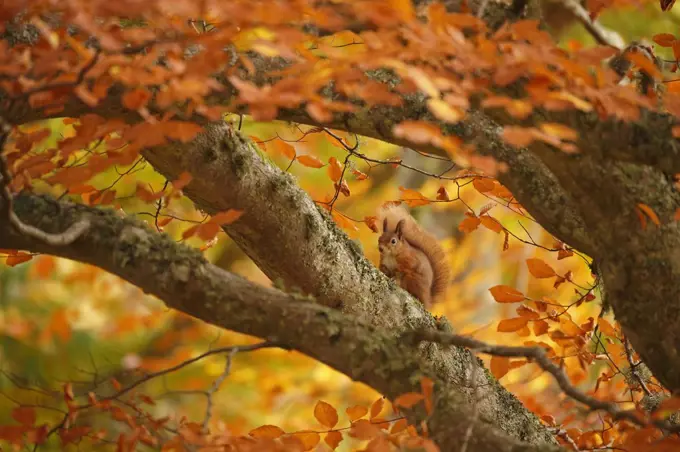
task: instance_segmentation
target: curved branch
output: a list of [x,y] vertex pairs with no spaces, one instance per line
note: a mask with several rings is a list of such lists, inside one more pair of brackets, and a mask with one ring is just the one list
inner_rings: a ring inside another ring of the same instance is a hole
[[[5,223],[0,224],[0,247],[18,248],[65,257],[98,266],[125,279],[143,290],[160,298],[169,306],[217,326],[260,337],[298,350],[391,397],[417,389],[421,375],[434,376],[436,392],[436,411],[430,420],[431,432],[443,450],[458,450],[469,421],[469,407],[442,377],[434,362],[428,361],[418,346],[404,343],[393,331],[376,327],[366,320],[331,309],[297,296],[257,285],[208,263],[199,252],[172,241],[169,237],[155,233],[139,221],[120,217],[113,212],[79,205],[59,203],[50,198],[24,194],[17,197],[15,203],[17,214],[26,223],[50,232],[64,229],[88,215],[93,227],[68,246],[56,246],[18,234]],[[477,451],[549,451],[558,449],[549,445],[553,441],[533,417],[535,426],[525,425],[524,437],[515,432],[515,436],[538,444],[532,446],[509,438],[498,431],[489,418],[478,422],[469,444]],[[430,347],[430,353],[437,353],[438,347]],[[422,419],[423,413],[409,413]]]

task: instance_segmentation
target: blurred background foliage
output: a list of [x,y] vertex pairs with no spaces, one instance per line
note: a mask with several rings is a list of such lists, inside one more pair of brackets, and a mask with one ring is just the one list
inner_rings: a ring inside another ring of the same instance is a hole
[[[41,255],[18,266],[0,266],[0,425],[12,424],[12,410],[20,405],[37,406],[38,422],[56,423],[63,414],[49,407],[60,407],[63,385],[70,381],[76,396],[93,391],[101,396],[113,392],[113,379],[125,386],[148,372],[163,370],[215,347],[255,343],[257,339],[217,329],[165,308],[161,302],[98,268]],[[515,316],[515,305],[496,303],[487,290],[494,285],[507,284],[535,299],[547,298],[566,307],[595,282],[584,255],[557,260],[556,255],[524,240],[551,249],[554,241],[537,223],[500,199],[480,192],[467,179],[458,185],[391,165],[370,165],[355,157],[350,164],[369,177],[363,181],[350,174],[347,179],[351,196],[340,195],[335,207],[348,221],[344,228],[362,247],[369,260],[378,263],[377,236],[362,221],[386,201],[401,199],[399,187],[416,190],[433,201],[443,185],[453,200],[458,193],[462,201],[438,202],[413,209],[414,216],[443,240],[453,269],[453,280],[445,300],[433,309],[435,315],[446,315],[456,331],[495,343],[520,345],[536,339],[533,334],[497,333],[498,321]],[[243,435],[262,424],[275,424],[287,431],[323,429],[314,418],[313,407],[319,399],[333,404],[341,414],[339,427],[350,422],[343,416],[345,407],[371,404],[380,394],[296,352],[275,349],[235,354],[230,373],[215,396],[211,428]],[[347,153],[332,136],[281,123],[256,123],[236,116],[227,118],[246,135],[256,138],[265,156],[295,176],[303,188],[317,201],[328,201],[336,192],[325,168],[316,169],[293,162],[286,155],[292,145],[297,155],[310,154],[325,163],[333,156],[343,163]],[[142,160],[127,167],[110,168],[86,182],[101,193],[64,193],[64,189],[34,180],[34,190],[119,210],[146,221],[154,228],[157,205],[139,198],[140,186],[152,194],[163,189],[166,181]],[[205,393],[224,371],[225,356],[214,356],[145,383],[139,390],[153,398],[157,414],[203,422],[206,409]],[[197,238],[182,239],[183,232],[207,218],[186,199],[179,197],[160,210],[163,232],[192,246],[205,248],[205,255],[219,266],[265,286],[272,284],[223,232],[209,244]],[[575,417],[573,406],[535,366],[521,366],[502,377],[502,383],[538,414],[550,414],[566,425],[587,429],[594,419]],[[680,21],[680,7],[663,15],[656,2],[611,9],[601,16],[601,22],[622,34],[627,41],[675,31]],[[371,139],[339,134],[351,147],[359,140],[358,151],[376,159],[402,158],[404,162],[438,175],[447,169],[447,163]],[[491,204],[491,214],[521,240],[511,236],[504,252],[504,235],[481,227],[467,234],[458,229],[468,205],[476,212]],[[553,280],[539,280],[529,275],[526,259],[540,257],[562,275],[571,270],[573,282],[553,288]],[[611,362],[582,366],[577,355],[567,360],[571,380],[590,388]],[[73,126],[58,120],[50,121],[51,134],[33,152],[43,152],[73,134]],[[579,325],[601,314],[600,298],[568,309],[568,316]],[[566,29],[559,40],[565,46],[592,45],[592,38],[577,24]],[[597,395],[620,397],[625,387],[622,376],[599,384]],[[619,344],[598,344],[614,363],[625,360]],[[113,431],[121,426],[110,418],[93,416],[92,424]],[[77,157],[85,160],[99,151],[95,142]],[[570,352],[544,336],[540,338],[565,355]],[[54,437],[51,450],[62,450]],[[116,191],[107,198],[101,194]]]

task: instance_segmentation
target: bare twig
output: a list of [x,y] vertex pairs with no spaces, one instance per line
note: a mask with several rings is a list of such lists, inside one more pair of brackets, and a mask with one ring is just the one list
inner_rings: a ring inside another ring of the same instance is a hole
[[207,401],[206,412],[203,424],[203,429],[207,430],[210,419],[212,415],[213,396],[230,373],[233,358],[239,350],[238,346],[233,348],[228,354],[227,353],[224,371],[222,373],[213,383],[211,387],[207,392]]
[[562,3],[565,8],[569,9],[574,16],[594,38],[599,44],[610,46],[620,50],[625,47],[625,43],[619,34],[602,26],[599,22],[592,20],[589,13],[578,0],[562,0]]

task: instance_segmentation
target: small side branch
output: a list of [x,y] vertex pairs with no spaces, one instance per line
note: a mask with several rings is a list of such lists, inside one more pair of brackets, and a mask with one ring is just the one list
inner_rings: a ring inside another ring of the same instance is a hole
[[477,352],[500,357],[522,357],[534,362],[540,367],[552,375],[563,392],[573,399],[585,405],[592,410],[600,410],[609,413],[613,419],[629,421],[641,427],[653,426],[669,432],[680,432],[680,425],[674,425],[667,421],[659,419],[643,419],[638,412],[620,409],[615,403],[600,400],[586,394],[572,385],[563,369],[553,362],[544,349],[540,347],[506,346],[489,344],[470,337],[431,330],[419,330],[406,333],[401,337],[417,342],[434,342],[444,345],[453,345],[467,348]]
[[12,179],[9,170],[7,162],[4,155],[4,148],[9,138],[11,126],[0,116],[0,221],[7,220],[12,228],[18,233],[41,241],[52,246],[65,246],[71,244],[90,228],[90,221],[86,218],[80,220],[73,224],[64,232],[57,234],[48,233],[33,226],[23,223],[16,215],[13,210],[13,198],[9,188]]

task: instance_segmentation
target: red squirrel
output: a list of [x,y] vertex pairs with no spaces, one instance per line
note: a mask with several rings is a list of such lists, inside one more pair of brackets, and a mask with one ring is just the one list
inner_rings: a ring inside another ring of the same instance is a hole
[[378,241],[379,250],[381,254],[380,263],[380,270],[386,275],[394,279],[399,286],[407,291],[429,308],[434,300],[445,291],[448,284],[450,272],[445,253],[435,237],[420,227],[412,216],[404,208],[394,205],[389,205],[380,209],[378,213],[378,224],[382,223],[383,231]]

